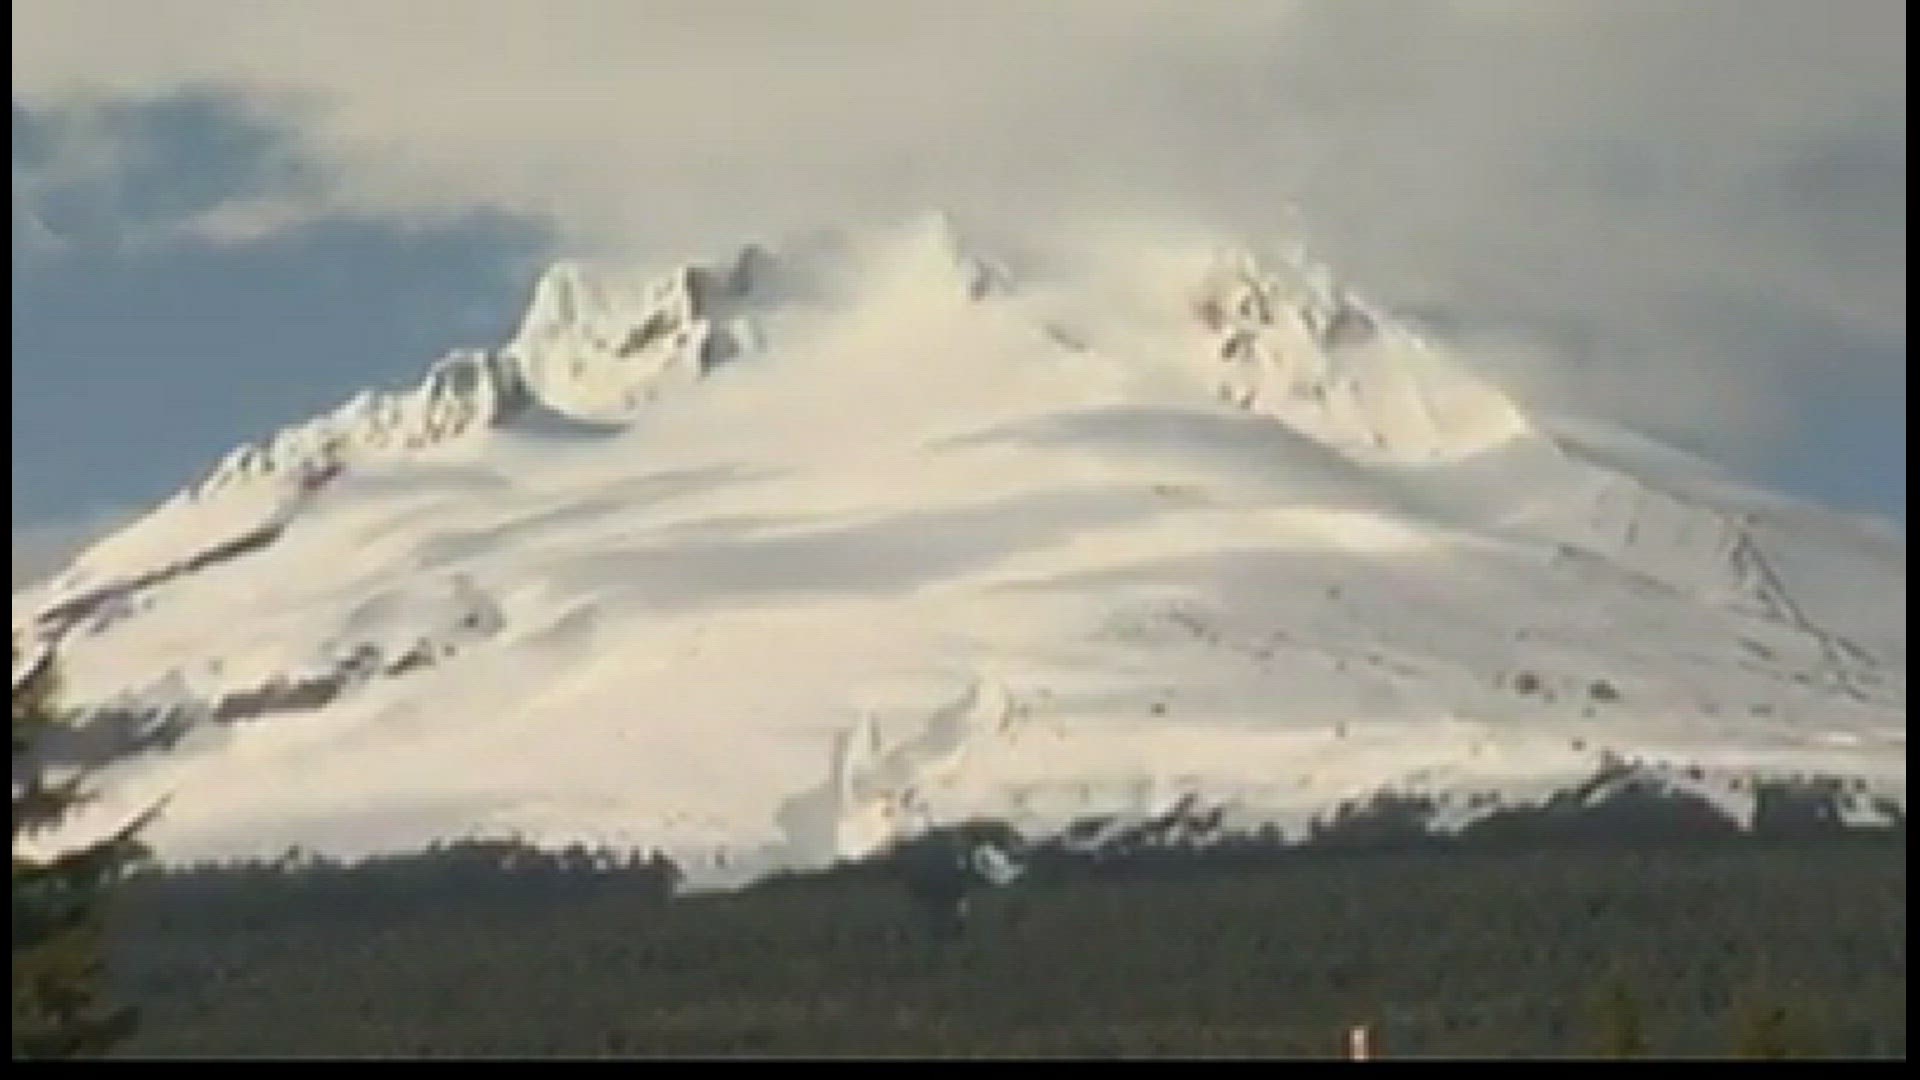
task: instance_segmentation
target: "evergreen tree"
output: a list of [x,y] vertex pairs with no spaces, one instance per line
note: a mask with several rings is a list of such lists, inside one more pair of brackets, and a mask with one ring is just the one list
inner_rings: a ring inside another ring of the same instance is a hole
[[1598,1005],[1600,1050],[1608,1056],[1626,1058],[1641,1056],[1648,1051],[1640,1005],[1623,980],[1614,979],[1601,997]]
[[969,895],[977,886],[967,859],[967,850],[962,840],[953,832],[937,831],[907,844],[895,856],[895,866],[909,897],[921,911],[935,940],[945,941],[958,938],[963,932]]
[[1757,1001],[1748,1005],[1740,1014],[1736,1033],[1735,1053],[1742,1058],[1770,1059],[1802,1058],[1814,1055],[1817,1049],[1804,1024],[1779,1002]]
[[1012,846],[999,828],[958,826],[935,829],[900,845],[892,854],[892,862],[910,898],[921,909],[936,940],[954,940],[963,934],[971,896],[983,890],[1008,884],[1022,873],[1005,849]]
[[14,1059],[99,1056],[130,1034],[134,1019],[132,1009],[112,1007],[106,1000],[102,942],[102,906],[107,888],[143,854],[135,836],[152,812],[99,842],[45,858],[23,851],[22,839],[55,825],[85,799],[83,775],[51,783],[34,754],[39,739],[64,720],[53,701],[57,682],[50,652],[42,651],[22,665],[17,641],[12,651],[13,820],[13,984],[12,1034]]

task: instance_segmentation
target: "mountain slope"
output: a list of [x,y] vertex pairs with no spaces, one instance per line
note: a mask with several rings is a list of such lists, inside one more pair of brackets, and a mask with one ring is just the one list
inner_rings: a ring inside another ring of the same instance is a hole
[[70,693],[92,715],[73,757],[117,756],[96,821],[165,790],[175,797],[152,839],[170,857],[277,852],[290,844],[348,854],[479,832],[662,847],[705,884],[860,854],[925,823],[988,814],[1042,833],[1088,816],[1148,817],[1196,799],[1239,821],[1299,827],[1341,804],[1390,789],[1542,799],[1624,759],[1744,813],[1754,778],[1816,773],[1861,779],[1863,816],[1904,801],[1904,540],[1740,488],[1701,464],[1621,432],[1546,422],[1301,259],[1165,251],[1096,273],[1039,265],[1014,273],[967,252],[940,218],[648,278],[560,265],[543,277],[519,334],[498,351],[449,356],[410,392],[374,394],[229,456],[207,479],[88,551],[48,586],[15,597],[15,622],[58,644]]

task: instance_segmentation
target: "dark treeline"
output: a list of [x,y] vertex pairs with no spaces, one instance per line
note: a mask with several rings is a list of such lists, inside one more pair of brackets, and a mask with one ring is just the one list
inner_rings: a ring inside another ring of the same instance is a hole
[[1905,826],[1871,831],[1812,830],[1791,814],[1786,827],[1736,835],[1692,817],[1698,830],[1555,830],[1514,818],[1461,839],[1420,838],[1393,827],[1390,814],[1356,814],[1305,849],[1244,837],[1196,848],[1173,842],[1194,818],[1148,823],[1092,847],[1069,840],[1022,852],[1027,872],[1012,886],[980,893],[958,938],[930,935],[897,871],[904,853],[724,894],[674,896],[675,869],[664,860],[581,850],[542,853],[508,843],[459,844],[347,866],[306,859],[149,873],[130,883],[120,903],[116,972],[144,1018],[130,1055],[643,1055],[647,1054],[1338,1055],[1347,1024],[1371,1022],[1381,1055],[1905,1055]]
[[681,875],[673,864],[660,856],[573,847],[547,851],[512,841],[490,840],[438,844],[424,851],[346,862],[293,852],[276,860],[214,863],[138,874],[125,884],[119,901],[124,912],[136,913],[133,925],[188,926],[241,931],[296,925],[357,927],[432,922],[492,924],[550,913],[558,907],[607,900],[622,908],[663,905],[676,889]]

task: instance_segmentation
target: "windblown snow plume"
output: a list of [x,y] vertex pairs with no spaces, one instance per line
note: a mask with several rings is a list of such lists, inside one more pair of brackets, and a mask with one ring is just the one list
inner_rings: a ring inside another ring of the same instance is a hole
[[1749,815],[1755,782],[1799,776],[1843,777],[1856,820],[1905,812],[1904,539],[1732,484],[1705,464],[1623,432],[1532,415],[1443,344],[1421,338],[1298,252],[1112,250],[1098,259],[994,258],[934,216],[883,229],[810,235],[702,266],[632,274],[561,264],[541,278],[519,333],[501,347],[446,357],[414,389],[373,393],[237,451],[166,504],[83,552],[58,578],[14,598],[15,627],[57,650],[68,695],[87,719],[65,755],[112,761],[93,823],[172,794],[150,837],[168,858],[272,854],[292,845],[346,856],[477,834],[661,848],[703,886],[863,855],[930,826],[984,816],[1043,837],[1090,818],[1147,821],[1186,805],[1299,834],[1332,812],[1384,793],[1459,800],[1452,809],[1533,804],[1619,769]]

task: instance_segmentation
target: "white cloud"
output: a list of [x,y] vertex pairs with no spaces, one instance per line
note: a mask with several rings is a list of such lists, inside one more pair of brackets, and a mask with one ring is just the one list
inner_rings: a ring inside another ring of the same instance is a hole
[[[1393,303],[1437,312],[1502,341],[1500,362],[1528,393],[1728,446],[1777,425],[1799,380],[1834,376],[1818,358],[1785,352],[1783,338],[1905,349],[1904,6],[1892,0],[1290,0],[975,0],[962,4],[881,0],[332,0],[305,4],[218,0],[23,0],[14,4],[14,101],[39,112],[223,86],[286,125],[317,186],[255,193],[182,224],[185,234],[232,244],[334,214],[420,224],[485,206],[546,219],[565,245],[587,254],[663,256],[864,214],[943,206],[964,221],[1042,220],[1089,208],[1176,212],[1252,235],[1275,229],[1294,200],[1334,263]],[[1880,382],[1904,378],[1883,367],[1840,374]]]
[[194,240],[218,247],[241,246],[266,240],[287,231],[330,216],[328,205],[323,201],[279,195],[233,199],[185,217],[168,230],[174,237]]

